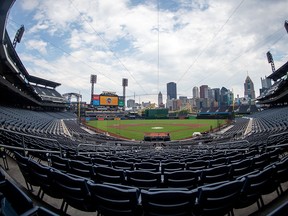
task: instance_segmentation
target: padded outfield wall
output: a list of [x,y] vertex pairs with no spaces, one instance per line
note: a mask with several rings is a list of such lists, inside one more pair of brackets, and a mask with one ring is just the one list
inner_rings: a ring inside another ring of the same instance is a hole
[[145,119],[167,119],[168,117],[168,113],[169,109],[148,109],[146,110],[145,111]]

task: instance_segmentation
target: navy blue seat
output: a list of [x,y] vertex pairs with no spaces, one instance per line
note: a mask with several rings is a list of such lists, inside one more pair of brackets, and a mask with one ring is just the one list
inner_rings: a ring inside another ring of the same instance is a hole
[[143,170],[138,170],[128,171],[127,169],[126,174],[127,179],[126,180],[128,185],[137,187],[141,189],[143,189],[156,188],[161,186],[161,173],[159,172],[154,172]]
[[115,169],[111,167],[99,166],[94,166],[94,171],[95,175],[91,179],[97,183],[104,183],[104,182],[108,183],[123,184],[125,183],[125,178],[124,171],[121,169]]
[[199,195],[196,203],[195,214],[198,215],[224,215],[226,214],[233,215],[233,209],[237,202],[242,188],[244,183],[244,179],[242,180],[237,180],[223,183],[216,185],[208,185],[198,188]]
[[200,171],[182,170],[178,171],[170,172],[164,172],[163,179],[164,177],[164,187],[179,188],[184,188],[193,189],[197,187],[198,185],[199,178],[201,173]]
[[209,161],[203,160],[196,160],[192,162],[187,162],[186,165],[186,169],[189,170],[196,170],[194,171],[202,170],[207,168],[209,164]]
[[266,194],[271,192],[277,188],[274,176],[275,176],[275,167],[271,166],[261,171],[257,171],[247,175],[244,177],[245,181],[235,208],[244,208],[249,206],[255,203],[256,202],[259,209],[264,205],[264,203],[262,197],[263,194]]
[[222,166],[219,166],[202,170],[199,183],[202,185],[225,181],[230,179],[230,175],[231,167],[230,165],[226,165]]
[[152,171],[159,172],[160,166],[160,164],[158,163],[144,162],[140,162],[142,163],[135,163],[135,169],[137,170],[141,170]]
[[62,212],[66,212],[69,205],[77,209],[88,212],[92,212],[96,211],[96,208],[90,197],[89,191],[88,189],[86,180],[82,178],[75,178],[70,176],[66,174],[55,170],[51,170],[51,173],[54,180],[54,187],[61,193],[63,197],[63,201],[61,207]]
[[60,171],[65,173],[69,171],[69,159],[60,157],[60,156],[55,155],[51,155],[51,159],[50,157],[51,162],[51,166],[56,169]]
[[7,214],[5,215],[14,215],[11,213],[15,213],[19,215],[20,215],[32,209],[33,209],[33,203],[31,199],[17,186],[9,180],[7,179],[6,179],[0,183],[0,193],[2,193],[2,205],[4,201],[5,202],[5,206],[6,207],[2,206],[2,211],[8,211],[6,212]]
[[171,172],[180,170],[184,170],[185,168],[185,163],[177,162],[169,162],[167,163],[161,163],[161,171],[162,173],[167,172]]
[[130,170],[134,170],[134,163],[125,161],[112,161],[112,167],[116,169]]
[[288,157],[287,157],[282,160],[276,163],[274,163],[276,171],[276,177],[275,177],[281,192],[282,193],[283,193],[283,189],[282,188],[281,183],[287,182],[288,180]]
[[92,164],[86,163],[79,161],[74,160],[70,160],[69,163],[69,170],[68,172],[72,174],[87,178],[91,178],[94,174],[94,170]]
[[43,199],[45,193],[46,194],[54,198],[61,199],[62,199],[62,195],[61,191],[57,190],[54,186],[54,180],[51,173],[51,167],[43,165],[34,161],[35,160],[29,160],[29,162],[28,164],[32,171],[31,176],[36,183],[37,181],[37,184],[40,188],[38,193],[37,196],[39,196],[40,199]]
[[29,191],[33,191],[33,186],[39,186],[39,182],[33,178],[33,174],[31,169],[29,165],[29,158],[17,152],[14,152],[14,156],[16,160],[18,166],[24,178],[27,188]]
[[92,161],[93,165],[98,166],[106,166],[111,167],[112,165],[111,161],[101,157],[97,156],[98,157],[92,158]]
[[139,202],[140,190],[137,188],[123,185],[109,184],[96,184],[92,182],[87,183],[93,202],[96,207],[98,212],[102,215],[109,216],[139,216],[142,214]]
[[226,157],[220,157],[218,158],[209,160],[209,168],[215,167],[219,166],[226,165],[228,161]]
[[248,159],[244,159],[238,162],[235,162],[231,164],[231,174],[230,172],[231,179],[235,179],[248,173],[252,171],[252,159],[246,158]]
[[148,215],[167,216],[175,216],[173,215],[182,216],[187,216],[192,215],[192,211],[194,207],[195,202],[197,193],[197,190],[192,190],[170,189],[158,189],[156,190],[141,190],[142,206],[143,206],[144,216]]

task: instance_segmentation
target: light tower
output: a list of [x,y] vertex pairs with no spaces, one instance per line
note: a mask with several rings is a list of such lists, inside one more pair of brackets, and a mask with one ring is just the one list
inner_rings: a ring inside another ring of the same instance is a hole
[[285,20],[284,25],[285,28],[288,34],[288,20]]
[[91,87],[91,106],[93,104],[93,100],[94,90],[94,84],[96,84],[97,80],[97,75],[91,75],[90,79]]
[[21,40],[25,30],[24,25],[21,25],[21,26],[17,31],[16,33],[12,44],[13,44],[14,49],[15,49],[18,42],[19,44]]
[[128,79],[124,78],[122,79],[123,93],[123,98],[124,102],[123,111],[125,111],[125,106],[126,104],[125,102],[126,98],[125,100],[126,92],[126,88],[128,85]]
[[275,70],[275,67],[273,58],[271,53],[270,52],[269,50],[266,55],[267,55],[268,64],[269,62],[271,65],[272,71],[274,74]]

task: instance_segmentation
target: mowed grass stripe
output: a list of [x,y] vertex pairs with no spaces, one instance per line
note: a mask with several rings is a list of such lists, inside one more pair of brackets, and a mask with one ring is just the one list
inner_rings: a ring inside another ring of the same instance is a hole
[[179,140],[191,137],[193,132],[202,132],[209,131],[212,126],[212,129],[217,128],[217,127],[226,123],[226,120],[210,120],[188,119],[182,119],[184,120],[176,119],[169,119],[165,120],[101,120],[91,121],[87,122],[88,125],[99,129],[102,131],[105,131],[112,135],[124,137],[128,139],[143,140],[145,133],[160,132],[169,132],[170,134],[171,140]]

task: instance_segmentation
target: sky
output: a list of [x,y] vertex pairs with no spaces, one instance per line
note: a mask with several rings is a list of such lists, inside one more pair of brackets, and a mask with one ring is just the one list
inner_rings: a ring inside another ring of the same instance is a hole
[[7,29],[12,42],[19,27],[24,24],[25,31],[21,41],[17,46],[16,50],[29,74],[35,76],[61,83],[61,86],[56,89],[61,94],[73,92],[82,94],[82,101],[90,102],[91,94],[90,75],[97,75],[97,82],[94,88],[94,93],[99,94],[105,91],[115,92],[119,96],[123,95],[122,78],[128,79],[128,85],[126,89],[126,99],[133,99],[137,102],[148,102],[157,103],[158,94],[161,90],[165,104],[167,92],[166,84],[174,81],[177,85],[177,95],[192,98],[192,88],[196,86],[207,85],[211,88],[218,88],[225,87],[233,91],[234,95],[244,97],[244,83],[248,74],[254,83],[256,96],[258,96],[262,78],[272,73],[271,66],[267,60],[266,53],[270,51],[274,59],[276,70],[288,61],[288,35],[284,27],[284,23],[288,18],[287,12],[288,0],[154,0],[16,0],[10,12],[7,22]]

